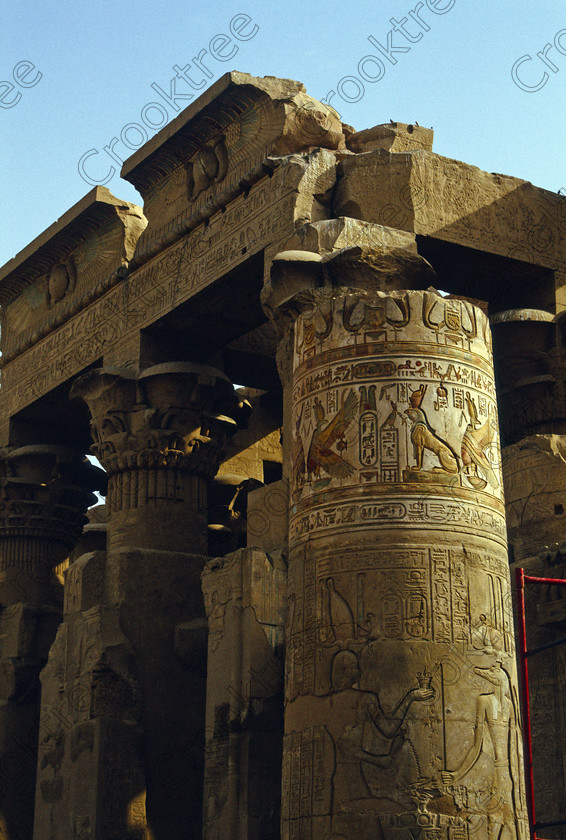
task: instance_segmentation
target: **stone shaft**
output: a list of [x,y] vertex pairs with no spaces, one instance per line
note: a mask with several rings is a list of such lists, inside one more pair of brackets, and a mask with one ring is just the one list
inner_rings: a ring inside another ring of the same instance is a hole
[[[560,822],[566,812],[566,767],[564,763],[562,746],[566,737],[566,651],[563,644],[552,645],[556,641],[564,638],[566,622],[566,593],[562,586],[534,583],[526,585],[525,604],[528,649],[544,648],[540,652],[528,658],[529,698],[534,775],[535,818],[544,822]],[[566,571],[566,549],[564,521],[564,489],[566,485],[566,439],[564,435],[536,433],[502,449],[502,460],[508,529],[513,568],[522,567],[527,575],[542,578],[564,578]],[[561,840],[564,835],[563,826],[544,827],[544,835],[551,840]]]
[[[542,578],[564,578],[566,571],[566,534],[564,525],[566,474],[566,416],[563,313],[553,315],[543,310],[523,308],[503,311],[491,316],[501,421],[502,467],[505,490],[507,528],[513,569],[523,567],[527,575]],[[561,822],[566,812],[566,767],[563,756],[566,733],[566,651],[563,645],[551,645],[563,637],[566,624],[566,593],[563,587],[529,583],[524,591],[528,649],[545,648],[528,659],[529,699],[534,775],[535,820],[546,823]],[[544,828],[544,834],[551,840],[563,838],[564,826],[551,825]]]
[[352,840],[418,836],[486,840],[527,837],[521,741],[495,395],[488,323],[481,311],[466,301],[444,299],[433,290],[378,292],[342,259],[317,288],[290,298],[281,293],[282,282],[301,268],[298,254],[276,258],[272,275],[272,299],[279,301],[278,317],[292,330],[291,401],[290,506],[285,735],[283,774],[283,837]]
[[268,554],[257,548],[247,548],[210,561],[203,571],[202,581],[208,620],[207,706],[204,782],[204,813],[203,840],[215,840],[217,836],[238,840],[278,836],[280,816],[282,726],[282,665],[285,565],[274,551]]
[[54,573],[54,567],[67,558],[81,534],[87,508],[96,500],[91,489],[103,489],[104,479],[102,472],[89,464],[82,455],[64,447],[37,445],[5,449],[0,457],[0,640],[0,835],[12,838],[31,838],[33,824],[39,725],[40,670],[44,666],[61,617],[61,586]]
[[108,549],[79,557],[69,570],[66,592],[65,617],[44,673],[42,721],[51,721],[39,769],[35,840],[51,840],[50,824],[62,827],[57,840],[73,840],[78,836],[181,840],[201,837],[207,652],[206,617],[200,578],[206,559],[207,521],[207,483],[217,471],[226,440],[248,413],[228,379],[214,368],[187,363],[172,363],[149,367],[137,375],[134,371],[94,370],[75,382],[73,396],[81,397],[90,407],[93,450],[108,473]]

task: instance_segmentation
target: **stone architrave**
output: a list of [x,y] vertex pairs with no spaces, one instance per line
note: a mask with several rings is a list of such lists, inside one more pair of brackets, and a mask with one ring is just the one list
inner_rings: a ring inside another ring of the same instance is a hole
[[39,674],[46,661],[61,618],[61,588],[53,569],[68,556],[79,539],[86,519],[85,511],[96,500],[91,490],[104,488],[105,481],[102,471],[91,465],[82,455],[64,447],[37,445],[3,449],[0,455],[0,818],[0,835],[31,840],[33,825],[38,739],[40,682]]
[[[430,140],[421,130],[412,134],[415,145],[410,149],[402,130],[392,129],[397,135],[389,152],[383,136],[377,143],[354,135],[351,147],[356,151],[368,148],[365,153],[348,156],[339,163],[333,202],[333,213],[385,225],[492,253],[555,269],[562,268],[565,253],[564,234],[565,228],[564,197],[557,193],[534,188],[531,183],[519,178],[481,171],[472,165],[444,157],[432,152]],[[378,126],[368,130],[366,134],[385,133],[390,126]]]
[[286,696],[281,837],[344,840],[395,840],[417,836],[442,840],[527,840],[519,701],[517,687],[490,332],[485,315],[468,301],[444,299],[434,290],[406,290],[406,286],[429,286],[431,267],[412,251],[352,247],[323,256],[301,252],[280,253],[262,300],[281,330],[280,369],[287,378],[286,461],[290,484],[289,568],[286,652]]
[[184,840],[201,834],[206,682],[206,617],[199,577],[206,561],[207,514],[207,484],[217,471],[226,441],[248,414],[229,380],[215,368],[187,363],[168,363],[148,368],[142,372],[94,370],[75,382],[72,393],[87,402],[92,418],[93,451],[108,473],[107,520],[108,551],[84,555],[69,568],[66,613],[44,681],[44,696],[64,698],[69,727],[56,726],[40,764],[35,840],[50,840],[50,825],[57,825],[57,840],[72,840],[82,832],[95,838],[119,837],[123,840]]

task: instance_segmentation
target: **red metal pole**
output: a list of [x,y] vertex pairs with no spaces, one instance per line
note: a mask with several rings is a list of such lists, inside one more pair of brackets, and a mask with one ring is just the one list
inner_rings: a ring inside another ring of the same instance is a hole
[[520,664],[523,687],[522,700],[523,712],[525,763],[527,786],[527,804],[529,817],[531,840],[537,840],[535,828],[534,784],[532,754],[531,726],[529,700],[528,668],[526,654],[527,648],[525,610],[525,575],[522,567],[515,570],[517,592]]
[[[539,577],[532,576],[528,576],[523,574],[523,578],[525,583],[540,583],[552,585],[562,585],[566,586],[566,579],[558,579]],[[522,570],[516,570],[516,575],[518,571],[524,571]]]

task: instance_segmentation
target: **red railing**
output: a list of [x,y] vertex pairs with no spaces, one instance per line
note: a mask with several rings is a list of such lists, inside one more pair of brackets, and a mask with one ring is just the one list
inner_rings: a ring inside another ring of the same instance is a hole
[[529,650],[527,646],[525,612],[525,584],[537,584],[566,586],[566,580],[549,578],[537,577],[526,575],[523,569],[519,568],[515,571],[517,588],[519,643],[519,654],[522,688],[523,724],[525,763],[527,786],[527,802],[529,817],[531,840],[542,840],[537,834],[537,829],[566,826],[566,820],[551,822],[536,823],[535,812],[533,763],[529,697],[528,657],[557,646],[566,643],[566,637],[545,644]]

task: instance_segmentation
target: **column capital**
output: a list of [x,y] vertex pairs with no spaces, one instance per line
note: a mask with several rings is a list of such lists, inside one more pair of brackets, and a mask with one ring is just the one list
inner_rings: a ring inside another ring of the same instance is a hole
[[86,519],[85,512],[96,500],[92,490],[105,490],[106,478],[103,471],[89,463],[83,455],[65,447],[52,445],[30,445],[21,447],[8,447],[0,450],[0,599],[4,605],[18,601],[37,601],[50,603],[52,599],[50,580],[53,566],[62,561],[71,552],[80,536]]
[[376,243],[375,247],[365,244],[354,244],[323,254],[302,250],[281,251],[273,258],[270,281],[263,289],[261,297],[264,311],[274,321],[282,336],[301,313],[318,307],[339,296],[355,293],[363,297],[382,296],[392,291],[428,288],[435,280],[434,271],[428,262],[413,249],[402,245]]
[[566,363],[564,359],[564,346],[566,342],[566,321],[563,313],[554,316],[547,311],[524,308],[499,312],[491,316],[490,321],[493,335],[495,368],[500,406],[500,423],[503,444],[510,445],[532,435],[566,434]]
[[210,366],[185,362],[175,362],[152,366],[139,373],[121,369],[100,369],[89,372],[75,382],[70,396],[84,399],[90,409],[93,444],[91,448],[109,474],[107,506],[109,519],[109,545],[125,547],[139,546],[172,550],[187,550],[187,545],[196,553],[206,552],[206,515],[207,483],[217,472],[227,440],[247,419],[251,406],[238,397],[230,380],[221,372]]
[[135,469],[178,469],[211,477],[216,473],[225,442],[245,419],[248,407],[239,400],[229,379],[221,372],[209,366],[182,362],[155,365],[136,375],[128,370],[112,369],[91,371],[75,382],[71,397],[81,397],[88,405],[92,415],[91,426],[94,442],[91,448],[110,476]]

